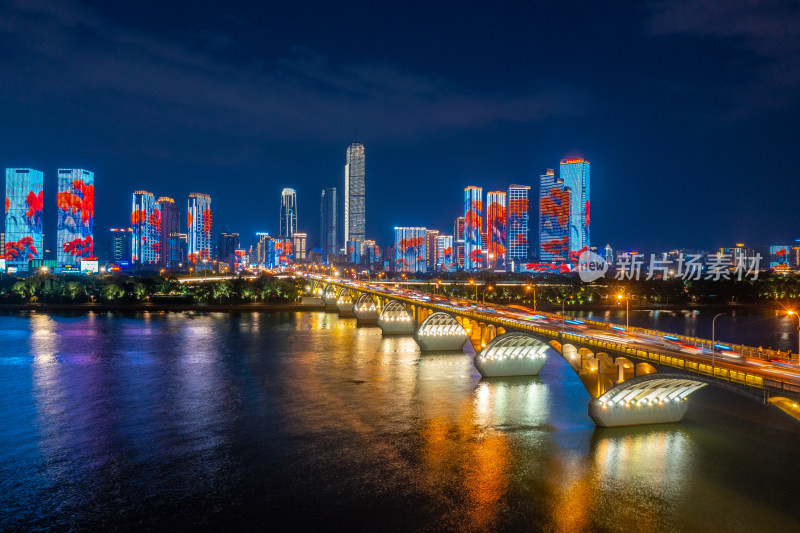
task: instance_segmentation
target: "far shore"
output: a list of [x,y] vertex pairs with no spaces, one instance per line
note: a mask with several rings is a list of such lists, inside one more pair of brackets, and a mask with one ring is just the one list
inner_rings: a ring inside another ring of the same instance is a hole
[[[324,311],[324,303],[307,299],[303,302],[228,304],[187,304],[154,302],[132,303],[108,302],[82,303],[32,303],[0,304],[0,311],[60,311],[83,312],[93,311],[102,312],[121,312],[168,311],[181,312],[185,311],[218,312],[281,311]],[[669,310],[675,311],[733,309],[775,311],[782,311],[782,308],[774,303],[753,303],[657,304],[649,303],[638,305],[631,302],[630,311],[646,311]],[[582,311],[613,311],[624,310],[626,307],[613,304],[585,304],[571,305],[567,304],[564,309],[571,312]],[[561,304],[537,303],[536,310],[557,313],[561,311]],[[532,304],[516,304],[533,309]],[[503,305],[500,301],[495,304]]]

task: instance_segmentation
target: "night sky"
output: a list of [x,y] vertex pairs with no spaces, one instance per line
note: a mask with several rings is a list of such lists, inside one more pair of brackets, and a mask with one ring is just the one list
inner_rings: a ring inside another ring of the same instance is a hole
[[108,227],[128,224],[134,188],[174,197],[184,216],[188,192],[210,193],[215,208],[214,231],[239,231],[244,245],[253,244],[255,231],[277,232],[281,188],[298,190],[299,226],[317,244],[320,188],[336,185],[343,194],[345,149],[350,142],[363,142],[367,151],[367,236],[390,246],[395,225],[421,225],[451,233],[453,219],[463,210],[463,187],[476,184],[488,191],[519,183],[537,187],[540,172],[566,156],[582,155],[592,162],[592,244],[622,249],[711,248],[743,241],[750,246],[792,242],[800,236],[798,145],[800,70],[800,8],[796,2],[709,1],[569,3],[497,2],[308,2],[130,2],[42,0],[0,3],[0,167],[33,167],[45,171],[46,203],[45,233],[54,236],[56,168],[86,168],[96,172],[96,237],[102,239]]

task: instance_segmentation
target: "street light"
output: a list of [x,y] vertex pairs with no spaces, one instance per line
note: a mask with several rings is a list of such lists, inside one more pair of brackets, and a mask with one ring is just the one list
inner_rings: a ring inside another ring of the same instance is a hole
[[469,285],[475,285],[475,301],[477,301],[477,286],[475,283],[474,279],[470,279],[469,283],[471,284]]
[[794,316],[798,318],[798,329],[797,327],[798,335],[798,363],[800,366],[800,314],[794,312],[794,311],[791,310],[787,312],[789,316]]
[[483,305],[485,305],[485,294],[487,290],[491,292],[493,290],[493,286],[489,286],[485,288],[482,293],[482,297]]
[[564,333],[565,329],[565,304],[567,297],[568,296],[564,296],[562,300],[562,334]]
[[718,313],[712,320],[712,348],[711,346],[712,352],[712,377],[716,376],[715,375],[715,324],[715,320],[726,313]]
[[533,309],[534,313],[536,310],[536,287],[529,284],[525,287],[526,292],[533,290]]
[[629,298],[626,297],[621,294],[617,295],[618,300],[620,300],[624,299],[626,304],[626,331],[629,327]]

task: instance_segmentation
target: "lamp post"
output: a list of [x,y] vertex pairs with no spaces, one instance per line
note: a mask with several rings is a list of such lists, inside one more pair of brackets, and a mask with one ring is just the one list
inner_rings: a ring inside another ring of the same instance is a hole
[[618,300],[623,300],[624,298],[626,305],[626,331],[629,327],[629,298],[621,294],[617,295]]
[[568,296],[564,296],[562,300],[562,334],[564,333],[565,329],[565,304],[567,297]]
[[712,320],[712,348],[711,346],[712,352],[712,378],[715,374],[714,370],[715,368],[715,322],[717,318],[724,315],[724,313],[718,313]]
[[469,283],[471,284],[469,285],[475,285],[475,297],[475,301],[477,301],[477,284],[476,286],[475,283],[474,279],[470,279]]
[[533,292],[533,310],[535,313],[536,309],[536,287],[530,284],[526,285],[526,292],[532,290]]
[[798,363],[800,366],[800,314],[794,312],[794,311],[791,310],[787,312],[789,316],[794,316],[798,318],[798,325],[797,329],[798,333]]
[[485,304],[485,295],[487,290],[491,292],[493,290],[493,286],[489,286],[485,288],[482,293],[482,300],[484,306]]

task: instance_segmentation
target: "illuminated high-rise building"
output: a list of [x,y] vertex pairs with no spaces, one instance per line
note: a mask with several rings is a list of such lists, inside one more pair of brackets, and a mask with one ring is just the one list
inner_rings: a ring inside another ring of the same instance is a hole
[[521,185],[511,185],[508,190],[507,226],[508,234],[508,249],[507,258],[509,262],[518,262],[527,260],[529,256],[529,193],[530,187]]
[[579,252],[590,249],[590,163],[583,159],[579,159],[566,159],[561,161],[560,168],[560,177],[564,185],[570,192],[569,225],[569,252]]
[[413,273],[419,271],[425,271],[427,258],[426,241],[426,235],[427,231],[425,227],[395,227],[395,268],[397,272]]
[[156,201],[156,209],[160,214],[160,244],[159,263],[166,268],[176,268],[183,260],[180,238],[181,232],[179,211],[173,198],[167,197],[159,197]]
[[360,143],[353,143],[347,148],[345,169],[344,214],[344,241],[357,240],[365,241],[366,237],[365,198],[365,153],[364,146]]
[[426,235],[427,261],[427,270],[436,270],[436,264],[438,252],[438,240],[439,230],[427,230]]
[[43,259],[43,228],[42,224],[43,210],[43,172],[27,168],[6,168],[5,216],[5,237],[4,250],[7,268],[11,268],[23,272],[29,270],[29,260]]
[[494,269],[506,269],[507,245],[507,228],[506,224],[507,210],[507,197],[506,192],[496,191],[487,193],[487,232],[488,242],[487,247],[488,267]]
[[338,253],[337,236],[337,189],[333,187],[322,189],[320,207],[320,248],[323,257],[323,261],[327,263],[327,255]]
[[464,202],[465,223],[464,238],[465,242],[464,247],[464,269],[469,271],[483,267],[482,254],[482,235],[481,237],[483,222],[483,193],[481,187],[470,186],[464,189]]
[[83,259],[94,259],[93,223],[94,213],[94,173],[83,169],[58,169],[57,176],[57,264],[59,268],[65,265],[76,265]]
[[238,250],[240,246],[240,235],[237,233],[220,233],[218,237],[218,244],[217,248],[218,260],[229,265],[231,269],[235,269],[236,255],[236,250]]
[[296,190],[289,188],[283,188],[281,195],[280,222],[280,237],[291,239],[297,229],[297,205]]
[[540,179],[539,252],[539,258],[540,262],[567,261],[569,256],[570,190],[566,188],[561,178],[556,178],[552,169],[547,169]]
[[305,261],[307,258],[307,234],[305,233],[295,232],[292,238],[293,242],[294,260],[297,261]]
[[457,267],[463,269],[464,267],[464,259],[465,229],[465,217],[459,217],[455,220],[454,227],[454,262]]
[[453,235],[437,235],[437,256],[435,264],[435,269],[438,271],[449,271],[454,268],[453,239]]
[[154,195],[148,191],[138,190],[133,193],[131,223],[133,230],[131,262],[138,265],[155,265],[158,261],[158,256],[160,244],[160,216],[155,207]]
[[133,232],[133,228],[110,228],[110,242],[108,259],[115,263],[130,263],[132,254]]
[[192,193],[188,197],[187,220],[188,251],[187,262],[194,264],[210,261],[211,257],[212,233],[212,213],[211,198],[208,194]]

